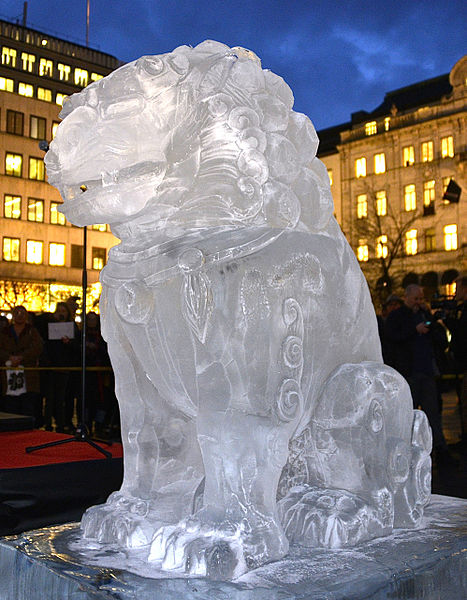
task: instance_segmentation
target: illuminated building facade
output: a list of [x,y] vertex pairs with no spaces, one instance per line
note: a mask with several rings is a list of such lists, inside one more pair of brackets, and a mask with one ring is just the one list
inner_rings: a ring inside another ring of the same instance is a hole
[[[83,253],[83,229],[72,226],[57,209],[62,201],[58,191],[48,184],[43,161],[44,152],[39,149],[39,140],[52,140],[59,121],[58,114],[65,97],[79,91],[88,84],[105,76],[121,64],[119,60],[107,54],[59,39],[20,25],[0,21],[1,62],[0,68],[0,183],[2,260],[0,278],[0,311],[20,301],[35,311],[52,309],[55,301],[74,293],[80,293]],[[87,257],[88,281],[94,296],[98,296],[98,275],[106,261],[108,250],[118,241],[110,232],[106,224],[88,227]]]
[[351,122],[318,132],[321,141],[319,153],[331,176],[336,216],[356,254],[371,285],[380,279],[379,286],[385,283],[380,266],[391,258],[391,252],[396,251],[390,270],[393,289],[404,287],[409,283],[418,282],[430,291],[452,292],[454,280],[458,273],[467,273],[467,194],[466,171],[467,151],[466,140],[467,56],[463,56],[448,74],[387,93],[381,106],[369,113],[364,111],[352,114]]

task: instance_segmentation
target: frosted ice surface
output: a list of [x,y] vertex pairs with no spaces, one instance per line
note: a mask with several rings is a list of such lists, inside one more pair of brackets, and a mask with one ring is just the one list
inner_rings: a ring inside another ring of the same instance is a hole
[[375,317],[366,283],[353,253],[336,222],[327,171],[316,155],[318,138],[309,118],[292,110],[293,94],[282,78],[265,69],[253,52],[207,40],[194,48],[183,46],[161,56],[146,56],[124,66],[70,98],[63,107],[61,122],[46,158],[49,181],[61,191],[65,216],[76,225],[107,222],[122,242],[112,250],[101,276],[103,329],[115,373],[124,448],[124,480],[120,490],[85,513],[81,524],[83,537],[143,552],[149,565],[175,573],[230,579],[287,554],[290,541],[306,546],[336,548],[388,534],[396,527],[417,527],[430,496],[431,433],[424,414],[413,410],[408,384],[394,371],[383,365]]

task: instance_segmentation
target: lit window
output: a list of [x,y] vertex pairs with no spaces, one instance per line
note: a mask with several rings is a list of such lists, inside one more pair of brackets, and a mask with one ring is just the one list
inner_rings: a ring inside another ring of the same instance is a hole
[[436,237],[435,230],[434,228],[430,228],[425,231],[425,251],[427,252],[431,252],[436,250]]
[[57,68],[59,72],[59,77],[61,81],[69,81],[70,78],[71,68],[69,65],[58,63]]
[[433,145],[433,141],[426,141],[428,142],[423,142],[421,146],[421,156],[422,162],[429,162],[433,161],[434,155]]
[[53,243],[53,242],[49,244],[49,265],[54,266],[65,266],[65,244],[59,243]]
[[56,96],[56,104],[60,106],[64,106],[63,105],[65,98],[67,98],[67,95],[61,93],[57,93]]
[[430,180],[425,182],[424,183],[424,206],[429,206],[434,203],[435,199],[435,180]]
[[52,140],[55,137],[57,129],[60,123],[58,122],[53,122],[52,125]]
[[46,140],[46,119],[41,117],[31,116],[30,119],[30,137],[34,139],[42,140]]
[[32,85],[21,82],[18,85],[18,94],[24,96],[29,97],[33,97],[34,95],[34,89]]
[[97,231],[106,232],[107,230],[107,225],[105,224],[93,224],[92,227],[92,229]]
[[19,262],[19,256],[20,240],[17,238],[3,237],[3,248],[2,257],[4,261]]
[[103,75],[99,74],[93,72],[91,75],[91,81],[97,81],[103,78]]
[[411,211],[416,209],[416,190],[414,184],[409,184],[404,187],[404,193],[405,211]]
[[418,252],[417,233],[417,229],[412,229],[407,231],[405,235],[405,250],[407,255],[414,255]]
[[378,216],[385,216],[387,213],[387,199],[385,190],[381,190],[376,192],[376,212]]
[[36,59],[35,55],[24,52],[22,52],[21,57],[23,71],[24,70],[28,72],[33,72],[33,67]]
[[[447,176],[449,177],[445,177],[442,179],[443,189],[443,195],[444,195],[450,182],[452,178],[451,176]],[[449,201],[448,200],[444,200],[444,203],[449,203]]]
[[382,235],[377,238],[376,254],[377,258],[385,258],[388,256],[387,235]]
[[53,64],[52,60],[49,60],[44,58],[40,58],[39,67],[39,75],[41,76],[45,76],[52,77],[53,75]]
[[43,260],[43,242],[39,241],[29,240],[28,239],[26,249],[26,262],[30,264],[42,264]]
[[357,259],[362,262],[365,262],[369,260],[369,251],[367,241],[363,239],[359,239],[359,244],[357,248]]
[[366,157],[362,157],[355,160],[355,174],[357,178],[366,176]]
[[367,195],[365,194],[361,194],[357,196],[357,218],[362,218],[367,217],[368,213],[368,208]]
[[446,251],[456,250],[458,247],[457,228],[457,224],[451,224],[444,227],[444,247]]
[[10,153],[6,153],[5,162],[5,174],[16,177],[22,177],[22,156],[17,154]]
[[43,159],[31,157],[29,159],[29,179],[44,181],[45,179],[45,171]]
[[27,217],[29,221],[38,222],[44,222],[44,201],[39,199],[29,198],[28,201],[28,210]]
[[386,172],[385,153],[379,153],[374,155],[374,170],[375,174],[380,174]]
[[66,224],[66,220],[64,215],[58,211],[58,207],[60,206],[60,203],[55,202],[51,202],[50,207],[50,224],[64,225]]
[[327,171],[329,178],[330,184],[332,187],[333,183],[333,170],[331,169],[327,169]]
[[14,90],[14,80],[9,78],[0,77],[0,90],[2,91],[13,92]]
[[403,148],[403,166],[408,166],[413,165],[415,161],[414,152],[414,147],[415,146],[411,145]]
[[101,270],[105,266],[106,258],[106,252],[105,248],[92,247],[92,269],[97,270]]
[[5,195],[4,198],[4,218],[19,219],[21,218],[21,196]]
[[19,135],[23,135],[24,131],[24,114],[21,112],[11,110],[7,110],[7,119],[6,128],[7,132],[12,134]]
[[384,127],[385,131],[389,131],[390,127],[390,117],[386,117],[384,120]]
[[52,100],[52,92],[50,89],[46,89],[41,87],[38,87],[37,92],[37,98],[44,101],[51,102]]
[[442,158],[453,157],[454,155],[453,136],[446,136],[448,137],[443,137],[441,140],[441,154]]
[[88,71],[84,69],[79,68],[75,68],[74,73],[74,81],[75,85],[79,85],[79,86],[83,87],[87,86],[88,82]]
[[4,65],[8,65],[12,67],[16,67],[16,64],[17,52],[15,49],[4,46],[2,49],[2,64]]
[[368,136],[373,135],[377,133],[377,123],[376,121],[372,121],[365,124],[365,134]]

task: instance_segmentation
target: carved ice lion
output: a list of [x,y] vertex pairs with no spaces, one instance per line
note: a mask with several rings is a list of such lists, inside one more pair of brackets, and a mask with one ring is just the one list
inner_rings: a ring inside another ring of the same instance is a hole
[[262,67],[252,52],[209,41],[192,48],[183,46],[166,55],[141,57],[71,97],[62,110],[63,120],[45,158],[50,182],[61,190],[66,217],[79,226],[107,222],[122,242],[112,250],[101,276],[103,328],[115,373],[124,448],[124,482],[105,504],[88,509],[81,522],[84,537],[128,547],[147,547],[147,560],[158,568],[231,579],[254,567],[286,555],[290,542],[330,547],[351,544],[419,523],[429,497],[431,434],[424,414],[414,410],[407,382],[382,363],[376,321],[367,287],[354,255],[332,215],[333,205],[326,168],[316,157],[318,139],[309,118],[292,110],[293,93],[281,78]]

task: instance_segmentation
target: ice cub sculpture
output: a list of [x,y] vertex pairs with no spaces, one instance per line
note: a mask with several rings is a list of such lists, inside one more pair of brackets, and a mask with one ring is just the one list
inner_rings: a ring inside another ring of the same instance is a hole
[[129,548],[146,548],[147,561],[159,569],[223,579],[236,578],[248,570],[287,555],[289,543],[334,548],[390,533],[394,527],[417,527],[430,496],[431,433],[424,414],[413,410],[409,388],[399,374],[382,364],[376,321],[366,284],[355,257],[333,217],[333,204],[326,167],[316,158],[318,139],[309,118],[292,110],[293,94],[282,78],[263,68],[251,51],[208,40],[193,48],[184,45],[165,55],[141,57],[71,97],[63,107],[61,124],[45,158],[50,182],[61,190],[65,217],[78,226],[107,222],[122,242],[112,249],[101,275],[103,330],[115,372],[124,447],[124,480],[120,490],[85,513],[81,525],[84,537]]

